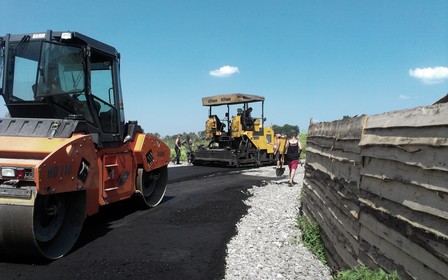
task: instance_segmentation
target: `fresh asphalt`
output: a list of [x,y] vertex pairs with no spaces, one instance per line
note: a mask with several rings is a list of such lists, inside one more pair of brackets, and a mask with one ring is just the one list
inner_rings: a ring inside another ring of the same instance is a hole
[[247,213],[247,207],[242,201],[248,197],[247,189],[254,185],[259,185],[264,178],[242,175],[231,168],[184,165],[169,167],[169,179],[165,198],[159,206],[149,209],[142,209],[134,198],[102,207],[99,213],[87,219],[80,237],[74,249],[67,255],[55,261],[41,261],[29,259],[17,259],[7,258],[0,259],[0,279],[113,279],[223,279],[225,270],[226,245],[236,233],[235,225],[243,215]]

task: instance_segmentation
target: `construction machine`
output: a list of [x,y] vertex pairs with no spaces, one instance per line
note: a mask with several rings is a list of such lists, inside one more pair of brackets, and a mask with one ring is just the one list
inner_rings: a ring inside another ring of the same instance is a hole
[[125,121],[122,93],[120,82],[120,54],[113,47],[76,32],[56,32],[50,30],[46,32],[14,35],[8,34],[0,38],[0,91],[11,117],[0,119],[0,255],[22,255],[50,259],[56,259],[70,252],[77,240],[86,217],[98,212],[100,206],[137,196],[145,207],[156,207],[162,200],[166,190],[170,152],[169,147],[159,139],[144,133],[137,121]]
[[[209,142],[207,146],[200,146],[191,156],[191,160],[194,165],[214,164],[212,165],[220,164],[237,167],[244,165],[261,166],[275,163],[274,150],[274,132],[272,127],[265,127],[264,106],[265,97],[248,94],[234,93],[206,97],[202,98],[202,105],[208,107],[208,118],[205,124],[205,135]],[[251,106],[257,106],[258,110],[258,117],[252,117],[253,109]],[[224,108],[224,116],[219,117],[214,111]]]

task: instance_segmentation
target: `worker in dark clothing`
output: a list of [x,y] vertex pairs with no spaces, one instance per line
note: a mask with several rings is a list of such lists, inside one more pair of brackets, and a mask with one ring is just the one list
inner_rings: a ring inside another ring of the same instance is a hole
[[291,135],[290,139],[288,139],[285,145],[285,148],[283,152],[283,161],[288,165],[289,169],[289,179],[288,183],[290,187],[297,183],[294,180],[296,170],[298,166],[300,156],[302,148],[301,147],[300,141],[296,138],[297,135],[294,131]]
[[178,134],[175,143],[175,151],[176,155],[174,161],[175,164],[180,164],[181,149],[182,141],[181,136],[182,135]]
[[253,127],[254,121],[252,118],[251,113],[253,109],[251,108],[253,107],[249,107],[244,113],[244,123],[246,127],[247,130],[251,129]]

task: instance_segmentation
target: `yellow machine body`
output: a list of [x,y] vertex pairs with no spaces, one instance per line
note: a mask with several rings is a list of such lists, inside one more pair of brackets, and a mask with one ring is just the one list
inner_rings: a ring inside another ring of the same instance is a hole
[[[256,165],[256,166],[275,163],[274,146],[275,134],[272,128],[264,125],[265,121],[264,114],[264,97],[247,94],[235,93],[231,94],[225,94],[201,98],[203,106],[209,107],[209,116],[205,124],[205,132],[206,138],[210,141],[207,147],[201,147],[192,154],[192,162],[197,165],[208,164],[221,164],[233,166],[248,165]],[[253,110],[250,106],[257,104],[261,105],[261,109],[257,112],[262,116],[252,118],[246,113],[249,109]],[[219,118],[213,111],[218,107],[223,107],[227,108],[226,116]]]

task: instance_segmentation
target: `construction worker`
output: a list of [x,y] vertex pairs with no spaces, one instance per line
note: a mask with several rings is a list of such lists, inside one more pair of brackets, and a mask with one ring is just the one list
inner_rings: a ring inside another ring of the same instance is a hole
[[296,138],[297,136],[296,132],[292,132],[291,135],[290,139],[287,140],[284,149],[282,158],[284,162],[288,165],[289,169],[289,179],[288,183],[291,188],[296,182],[294,181],[295,173],[299,163],[299,160],[302,148],[299,140]]
[[175,164],[180,164],[181,150],[182,143],[182,139],[180,134],[178,134],[175,143],[175,151],[176,155],[174,161]]

